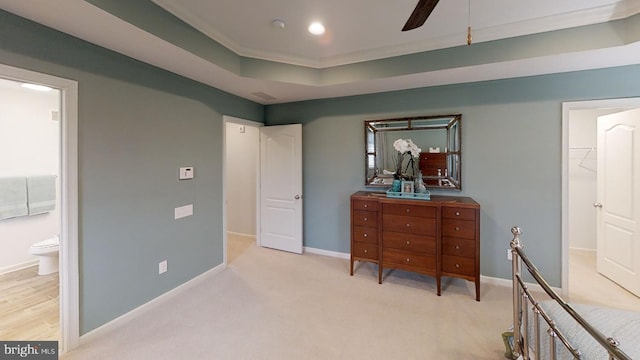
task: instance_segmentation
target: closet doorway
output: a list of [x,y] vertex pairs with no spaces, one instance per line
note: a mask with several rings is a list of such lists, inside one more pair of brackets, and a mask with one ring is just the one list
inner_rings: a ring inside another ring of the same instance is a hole
[[562,201],[562,285],[563,295],[573,302],[594,303],[631,310],[640,311],[640,299],[598,272],[596,267],[597,251],[597,217],[599,209],[597,196],[598,176],[597,158],[598,154],[597,137],[597,129],[598,117],[621,112],[627,110],[640,107],[640,98],[627,98],[563,103],[563,152]]
[[[60,240],[59,254],[59,352],[65,352],[79,345],[79,285],[78,262],[78,215],[77,134],[78,82],[57,77],[0,64],[0,78],[7,81],[47,86],[59,92],[58,113],[48,115],[55,119],[59,142],[56,149],[59,155],[57,186],[59,190],[59,211],[57,228]],[[23,146],[35,146],[26,142]]]

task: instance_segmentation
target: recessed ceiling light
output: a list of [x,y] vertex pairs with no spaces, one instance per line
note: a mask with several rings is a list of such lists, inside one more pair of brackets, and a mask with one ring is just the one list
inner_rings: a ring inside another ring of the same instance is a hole
[[272,20],[272,26],[276,27],[274,28],[284,29],[286,25],[284,21],[281,19],[275,18],[277,19]]
[[20,86],[33,90],[45,92],[50,91],[53,89],[51,88],[46,86],[34,84],[26,83],[24,83]]
[[325,28],[323,24],[319,22],[314,22],[309,25],[308,30],[311,34],[317,35],[321,35],[324,34],[325,30]]

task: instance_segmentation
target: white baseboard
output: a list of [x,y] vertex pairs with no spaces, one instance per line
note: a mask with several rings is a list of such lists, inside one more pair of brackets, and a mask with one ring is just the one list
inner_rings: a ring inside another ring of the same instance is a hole
[[106,333],[149,311],[170,299],[197,285],[211,277],[216,275],[226,268],[223,263],[170,290],[126,313],[93,330],[90,331],[80,337],[80,345],[100,337]]
[[308,253],[321,255],[338,258],[345,259],[350,259],[350,254],[348,253],[344,253],[325,250],[316,248],[309,247],[305,247],[304,246],[303,251]]
[[254,234],[248,234],[235,232],[231,231],[227,231],[227,233],[232,235],[245,237],[256,238],[256,235]]
[[38,265],[39,261],[37,258],[28,261],[17,264],[12,265],[2,268],[0,268],[0,275],[24,269],[30,267]]
[[[481,275],[481,283],[500,286],[508,287],[512,287],[513,283],[511,279],[507,279],[491,277]],[[536,292],[544,292],[543,288],[539,284],[535,283],[531,283],[525,282],[526,287],[529,289]],[[562,288],[552,287],[553,290],[559,294],[562,294]]]
[[587,255],[591,255],[596,253],[596,249],[580,248],[574,247],[570,247],[569,250],[570,254],[572,252],[574,253]]

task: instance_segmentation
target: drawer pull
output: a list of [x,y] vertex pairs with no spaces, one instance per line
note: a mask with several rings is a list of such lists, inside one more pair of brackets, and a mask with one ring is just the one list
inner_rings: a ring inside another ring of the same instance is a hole
[[408,207],[406,210],[406,213],[409,213],[410,211],[410,210]]
[[364,238],[367,238],[368,236],[367,232],[366,234],[365,232],[363,235]]
[[364,222],[368,221],[368,218],[364,217],[366,218],[363,218],[363,221],[366,221]]
[[407,245],[410,245],[410,241],[408,239],[406,242]]
[[406,227],[410,227],[410,224],[408,223],[407,222]]
[[410,262],[410,259],[408,258],[407,257],[406,262]]
[[455,229],[455,231],[459,231],[460,229],[460,228],[456,226]]
[[364,204],[364,208],[368,208],[368,204]]
[[[460,249],[459,245],[455,245],[455,249],[458,250]],[[365,236],[366,238],[366,233]]]
[[368,253],[368,249],[364,249],[364,252],[365,254]]
[[458,211],[456,211],[455,214],[456,216],[460,216],[460,212]]
[[454,266],[458,269],[461,267],[459,266],[461,265],[457,264]]

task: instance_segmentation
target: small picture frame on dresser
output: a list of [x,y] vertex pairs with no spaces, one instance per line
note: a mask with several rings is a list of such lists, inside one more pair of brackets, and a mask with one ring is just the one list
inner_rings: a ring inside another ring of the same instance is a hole
[[402,193],[413,193],[414,191],[414,182],[412,181],[402,181],[402,185],[401,190]]

